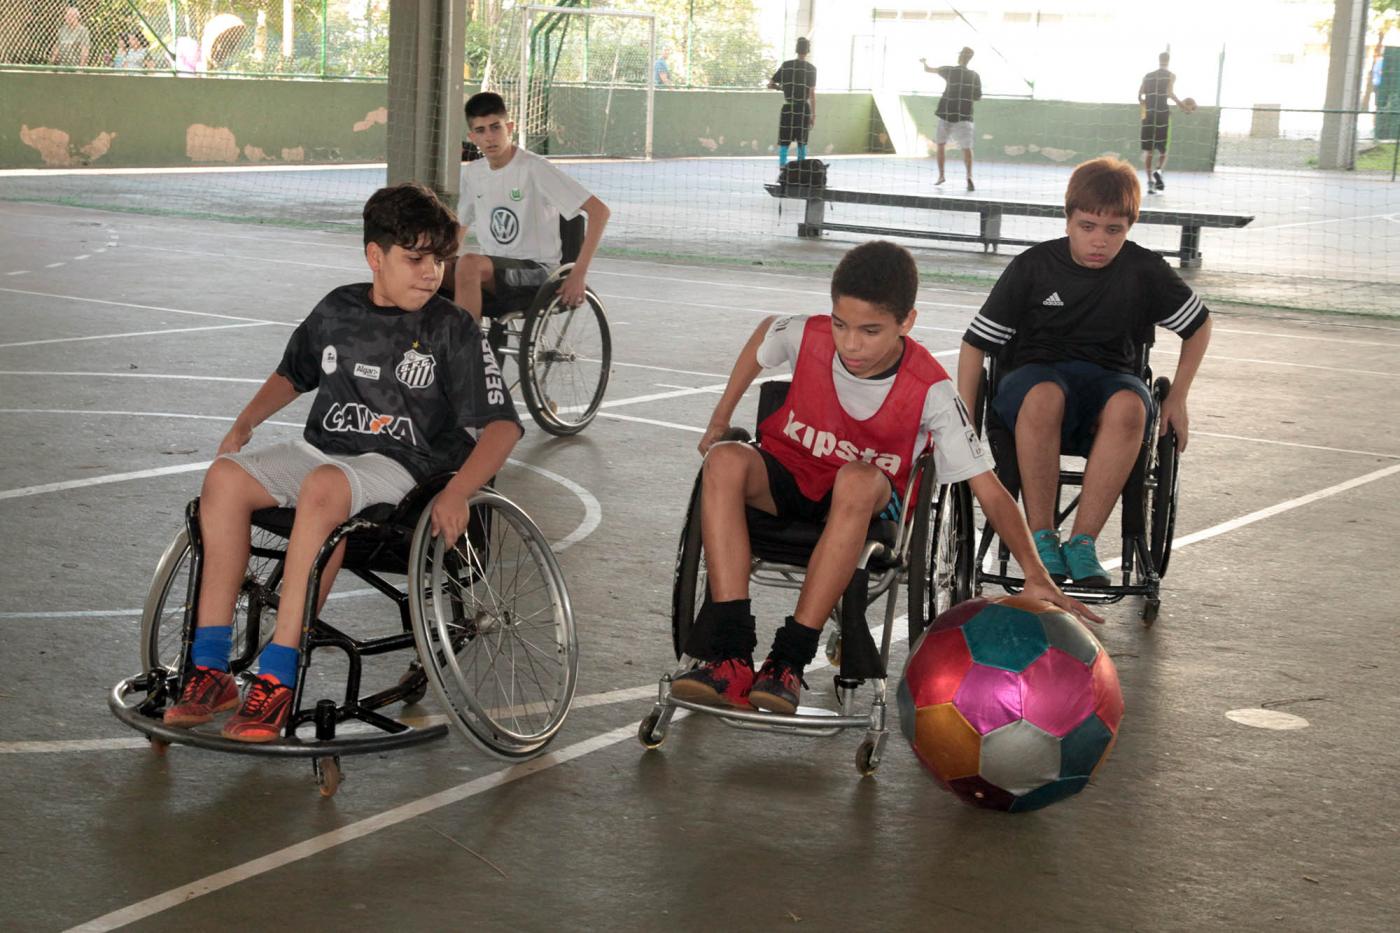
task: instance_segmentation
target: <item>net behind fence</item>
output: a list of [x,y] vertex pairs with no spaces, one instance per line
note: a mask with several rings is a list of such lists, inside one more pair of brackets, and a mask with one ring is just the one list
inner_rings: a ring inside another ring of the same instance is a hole
[[[895,237],[913,248],[926,276],[989,285],[1023,245],[1064,234],[1064,219],[1056,214],[1071,170],[1084,159],[1113,154],[1133,163],[1144,186],[1156,187],[1145,171],[1137,71],[1100,102],[1029,99],[1021,72],[989,62],[968,139],[954,132],[944,150],[943,183],[938,183],[939,104],[946,82],[906,56],[880,60],[885,87],[851,90],[852,75],[876,45],[851,38],[846,70],[818,67],[816,108],[806,154],[829,162],[818,237],[809,237],[815,201],[775,195],[782,93],[764,88],[784,60],[793,58],[791,29],[761,30],[759,5],[741,3],[712,21],[684,16],[685,3],[638,3],[654,16],[619,16],[600,11],[530,11],[516,4],[478,3],[467,33],[468,94],[483,84],[505,95],[528,148],[551,156],[611,208],[604,253],[708,259],[723,262],[830,266],[848,246],[876,236]],[[1400,315],[1400,182],[1395,181],[1400,75],[1398,63],[1361,112],[1272,105],[1210,107],[1200,80],[1179,79],[1176,94],[1200,93],[1203,105],[1189,112],[1172,102],[1165,118],[1163,190],[1146,193],[1132,239],[1168,254],[1199,251],[1199,265],[1183,270],[1207,300]],[[100,81],[113,102],[131,85],[159,88],[160,113],[132,104],[145,118],[109,128],[98,115],[84,127],[24,124],[23,164],[35,171],[0,177],[0,196],[118,209],[356,230],[363,201],[383,180],[387,112],[424,102],[388,99],[384,84],[293,81],[235,82],[24,74],[62,96],[68,80]],[[134,146],[174,134],[180,173],[136,168],[163,164]],[[374,15],[388,55],[388,7],[356,6]],[[972,143],[974,191],[968,189],[963,153]],[[212,108],[231,117],[221,126],[207,116]],[[956,49],[928,65],[952,65]],[[429,106],[459,107],[444,97]]]

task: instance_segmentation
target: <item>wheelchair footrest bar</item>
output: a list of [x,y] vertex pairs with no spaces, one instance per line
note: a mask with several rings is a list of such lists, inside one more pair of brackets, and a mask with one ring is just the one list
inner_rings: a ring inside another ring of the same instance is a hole
[[120,681],[109,694],[109,706],[116,719],[151,738],[172,744],[188,745],[215,751],[272,757],[307,758],[374,753],[415,745],[445,737],[449,730],[445,723],[417,729],[394,720],[403,730],[391,733],[377,731],[369,734],[340,737],[327,741],[303,740],[296,738],[285,738],[265,743],[248,743],[227,739],[217,733],[167,726],[161,721],[141,712],[138,703],[129,702],[130,698],[144,689],[136,682],[144,678],[135,677]]
[[671,696],[666,702],[671,705],[689,710],[695,713],[719,717],[731,725],[758,726],[801,734],[820,736],[834,735],[844,729],[857,728],[866,729],[872,726],[871,715],[849,716],[814,714],[786,714],[726,707],[712,706],[692,702]]

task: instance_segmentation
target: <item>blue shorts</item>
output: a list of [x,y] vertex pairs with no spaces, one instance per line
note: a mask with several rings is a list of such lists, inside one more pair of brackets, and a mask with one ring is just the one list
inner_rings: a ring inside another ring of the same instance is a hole
[[[1035,386],[1044,382],[1053,382],[1060,387],[1066,399],[1061,434],[1061,450],[1068,454],[1084,456],[1088,454],[1099,415],[1111,396],[1122,390],[1132,390],[1142,399],[1145,411],[1150,414],[1153,407],[1152,397],[1145,383],[1135,375],[1108,369],[1092,362],[1072,360],[1050,363],[1031,363],[1016,368],[1002,378],[992,406],[998,416],[1014,434],[1017,414],[1027,393]],[[1144,441],[1150,429],[1151,418],[1147,418],[1144,430]]]

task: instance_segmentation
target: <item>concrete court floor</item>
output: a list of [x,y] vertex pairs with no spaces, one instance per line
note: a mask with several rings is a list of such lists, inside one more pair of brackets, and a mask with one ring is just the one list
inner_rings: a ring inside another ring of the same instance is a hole
[[[742,340],[765,313],[826,311],[826,278],[640,261],[600,260],[592,280],[609,305],[616,363],[605,414],[577,439],[554,440],[530,428],[514,459],[579,483],[582,494],[518,465],[505,470],[499,487],[529,509],[552,539],[588,532],[560,555],[580,626],[580,700],[547,756],[510,771],[457,737],[394,755],[344,759],[347,781],[335,799],[318,798],[307,765],[175,748],[162,760],[106,712],[106,692],[137,666],[137,615],[152,571],[229,420],[275,364],[290,328],[330,286],[366,277],[356,237],[6,203],[0,260],[0,525],[0,778],[6,827],[0,838],[0,925],[8,929],[211,929],[272,922],[291,929],[557,930],[1392,930],[1400,916],[1396,723],[1400,718],[1395,602],[1384,589],[1400,553],[1400,413],[1396,322],[1217,308],[1216,338],[1196,389],[1174,558],[1158,625],[1144,631],[1132,603],[1109,608],[1100,636],[1118,664],[1128,710],[1113,758],[1081,796],[1037,813],[1014,816],[972,810],[935,786],[896,733],[877,777],[861,780],[852,766],[858,734],[815,740],[740,733],[698,718],[677,723],[663,749],[645,754],[633,736],[670,654],[667,622],[675,537],[698,458],[693,446]],[[918,336],[949,365],[981,292],[940,286],[921,292]],[[1308,726],[1290,732],[1248,727],[1225,713],[1260,707],[1302,716]],[[387,602],[337,602],[330,617],[370,627],[389,618]],[[262,441],[296,436],[304,401],[258,433]],[[770,624],[784,613],[783,595],[766,592],[758,605]],[[1170,372],[1175,341],[1167,334],[1153,359]],[[831,682],[819,673],[808,678],[819,701]],[[392,679],[403,659],[371,669]]]

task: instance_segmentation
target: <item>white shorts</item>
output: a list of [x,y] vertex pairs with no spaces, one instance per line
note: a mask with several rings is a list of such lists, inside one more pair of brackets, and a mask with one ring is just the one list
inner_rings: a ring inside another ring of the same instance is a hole
[[956,147],[967,150],[973,150],[974,129],[972,121],[949,122],[941,118],[937,118],[934,141],[938,144],[953,143]]
[[347,478],[351,492],[350,515],[355,514],[372,505],[383,503],[398,504],[417,484],[406,468],[383,454],[333,455],[321,451],[301,438],[256,450],[223,455],[218,459],[228,459],[236,463],[258,482],[283,507],[294,506],[302,484],[308,475],[317,467],[329,465],[339,468]]

